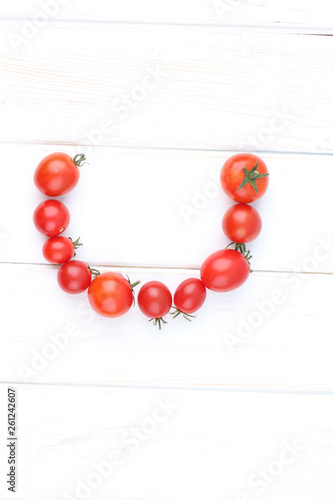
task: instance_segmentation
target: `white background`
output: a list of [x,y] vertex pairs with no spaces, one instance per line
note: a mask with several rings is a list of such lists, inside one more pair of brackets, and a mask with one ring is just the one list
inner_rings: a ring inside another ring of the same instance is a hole
[[[332,238],[333,60],[333,16],[331,1],[277,0],[204,0],[44,1],[17,0],[0,4],[0,140],[1,232],[0,297],[0,498],[27,500],[75,499],[116,500],[303,500],[332,498],[333,418],[332,321],[333,271]],[[41,247],[44,239],[32,226],[33,209],[44,197],[33,187],[33,171],[42,157],[53,151],[86,152],[90,164],[82,167],[80,185],[64,198],[73,218],[67,236],[80,236],[84,243],[77,256],[102,270],[119,269],[135,280],[161,279],[173,291],[183,278],[198,275],[203,258],[228,243],[221,230],[221,216],[231,204],[218,186],[218,173],[225,159],[238,151],[254,151],[264,159],[271,173],[269,192],[255,205],[263,217],[263,232],[251,246],[254,271],[243,288],[227,294],[208,293],[206,304],[191,325],[181,318],[171,319],[161,333],[135,308],[125,317],[110,321],[90,314],[85,293],[71,298],[57,289],[56,268],[43,262]],[[6,491],[6,393],[8,384],[17,388],[18,400],[18,482],[16,495]],[[94,469],[118,450],[123,460],[108,478],[101,480]],[[159,422],[151,421],[163,401],[175,407]],[[127,439],[141,428],[141,434],[129,445]],[[230,348],[230,334],[237,344]],[[79,484],[92,484],[83,491]],[[278,293],[279,304],[271,302]]]

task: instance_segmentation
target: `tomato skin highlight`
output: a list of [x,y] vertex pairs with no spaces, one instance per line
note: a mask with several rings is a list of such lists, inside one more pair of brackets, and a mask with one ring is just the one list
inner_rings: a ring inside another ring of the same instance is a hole
[[268,174],[268,170],[264,161],[254,154],[246,153],[233,155],[225,162],[221,170],[220,177],[220,181],[222,188],[227,196],[233,200],[240,203],[250,203],[256,201],[264,195],[268,187],[269,181],[269,176],[259,178],[256,182],[258,191],[258,195],[254,188],[248,183],[240,189],[239,188],[245,176],[242,168],[252,169],[258,161],[258,166],[257,170],[259,174]]
[[232,241],[238,243],[247,243],[252,241],[258,237],[262,228],[262,221],[259,212],[253,207],[244,203],[242,204],[237,204],[230,207],[224,215],[222,221],[222,228],[226,236]]
[[58,236],[60,234],[67,228],[70,222],[70,216],[69,212],[67,208],[64,204],[57,200],[47,200],[40,203],[36,208],[33,215],[33,221],[35,226],[38,231],[47,236],[50,237]]
[[187,314],[191,314],[195,312],[202,307],[205,301],[207,293],[206,288],[201,280],[197,278],[190,278],[183,281],[177,288],[174,294],[174,304],[177,309],[182,312]]
[[241,286],[247,279],[250,273],[250,267],[246,258],[238,251],[231,249],[224,249],[213,253],[203,262],[201,269],[201,279],[206,288],[216,292],[226,292],[231,291]]
[[62,264],[70,260],[73,256],[75,252],[74,244],[70,239],[63,236],[56,236],[46,240],[43,246],[42,251],[44,257],[49,263],[56,264]]
[[159,319],[166,315],[170,311],[172,304],[172,296],[170,291],[166,285],[161,282],[157,281],[151,281],[144,284],[141,288],[138,294],[138,304],[140,309],[143,314],[150,318]]
[[133,292],[130,284],[126,278],[119,273],[113,272],[105,272],[94,278],[89,287],[88,292],[88,297],[91,307],[99,314],[105,317],[113,318],[121,316],[128,312],[133,303]]
[[90,284],[92,279],[92,275],[89,266],[84,262],[77,260],[72,260],[63,264],[60,268],[57,275],[58,283],[61,289],[67,293],[72,294],[76,294],[80,293],[84,291],[88,288]]
[[46,156],[38,165],[34,174],[34,182],[38,190],[44,194],[51,197],[56,197],[70,192],[78,183],[80,175],[79,169],[71,157],[65,153],[57,152]]

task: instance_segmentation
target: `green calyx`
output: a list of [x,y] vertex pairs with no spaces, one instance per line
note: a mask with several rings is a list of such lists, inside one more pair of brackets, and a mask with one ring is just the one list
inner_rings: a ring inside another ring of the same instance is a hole
[[76,154],[73,159],[74,162],[77,167],[79,167],[83,166],[86,162],[86,158],[84,154]]
[[132,284],[129,277],[126,273],[126,277],[129,284],[131,288],[133,297],[133,308],[135,305],[135,294],[134,287],[140,284],[142,282],[140,281],[139,280],[133,283]]
[[74,240],[70,237],[69,236],[69,240],[72,241],[74,247],[74,249],[76,249],[80,247],[81,246],[83,246],[83,243],[80,242],[80,237],[79,237],[75,240],[73,241]]
[[250,272],[252,273],[251,264],[250,260],[252,259],[252,255],[250,254],[250,250],[247,250],[246,246],[244,243],[240,243],[232,242],[231,243],[227,245],[226,249],[227,249],[233,245],[235,245],[235,246],[234,250],[238,251],[240,253],[245,257],[249,264],[250,268]]
[[267,176],[270,174],[261,174],[257,171],[258,165],[258,160],[253,168],[249,170],[245,168],[243,168],[244,176],[245,176],[243,180],[238,189],[238,191],[247,184],[249,183],[253,188],[258,195],[258,190],[256,182],[259,179]]
[[176,309],[172,312],[169,313],[173,316],[173,320],[174,319],[180,315],[183,315],[183,319],[184,318],[191,323],[192,319],[196,317],[196,315],[192,315],[187,313],[185,313],[174,306],[171,307],[174,309]]
[[87,266],[91,273],[93,277],[94,278],[95,278],[101,274],[97,269],[93,268],[92,268],[89,266]]
[[161,318],[160,318],[152,318],[149,320],[148,320],[149,322],[153,321],[153,323],[156,327],[158,325],[160,331],[162,328],[163,324],[167,324],[167,323],[162,316]]

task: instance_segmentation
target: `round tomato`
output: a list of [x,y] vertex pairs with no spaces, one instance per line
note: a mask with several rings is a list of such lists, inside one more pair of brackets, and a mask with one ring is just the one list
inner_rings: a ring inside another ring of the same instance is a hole
[[118,317],[128,312],[132,305],[134,300],[133,289],[139,282],[137,282],[132,285],[122,274],[114,272],[105,272],[96,277],[91,283],[88,290],[88,297],[90,304],[95,311],[99,314],[106,317]]
[[177,288],[174,294],[174,303],[176,310],[175,312],[171,313],[175,317],[182,313],[185,318],[189,320],[188,316],[189,316],[198,310],[202,306],[205,301],[206,297],[206,288],[201,280],[196,278],[188,278],[181,283]]
[[49,237],[57,236],[63,232],[68,226],[70,221],[70,216],[69,212],[67,208],[64,204],[57,200],[47,200],[40,203],[36,208],[33,215],[33,220],[36,228],[43,234]]
[[236,202],[245,203],[250,203],[262,197],[268,188],[268,170],[266,165],[257,155],[246,153],[241,154],[237,154],[229,158],[224,164],[221,170],[220,179],[221,185],[226,195]]
[[154,324],[158,324],[160,330],[161,328],[161,323],[167,323],[163,318],[170,310],[172,303],[172,296],[170,291],[166,285],[158,281],[151,281],[144,284],[141,288],[138,295],[138,304],[140,309],[143,314],[154,320]]
[[224,249],[213,253],[203,262],[201,269],[201,279],[206,288],[218,292],[227,292],[236,289],[244,283],[248,277],[250,272],[250,267],[246,257],[236,250],[232,249]]
[[231,241],[238,243],[247,243],[252,241],[257,238],[261,231],[262,223],[260,215],[256,209],[249,205],[245,204],[236,204],[228,209],[222,220],[222,227],[225,234]]
[[74,188],[77,184],[80,176],[78,166],[79,168],[86,159],[83,154],[78,154],[73,159],[67,154],[59,152],[46,156],[38,165],[35,171],[34,180],[37,189],[46,195],[54,197],[66,194]]
[[71,238],[67,238],[62,236],[57,236],[47,239],[43,246],[42,250],[44,258],[49,262],[53,264],[62,264],[70,260],[75,254],[75,249],[76,249],[83,244],[79,243],[79,239],[73,242]]
[[90,284],[92,279],[92,275],[90,267],[84,262],[77,260],[71,260],[62,265],[58,272],[57,278],[60,288],[64,291],[70,294],[76,294],[80,293],[84,291],[88,288]]

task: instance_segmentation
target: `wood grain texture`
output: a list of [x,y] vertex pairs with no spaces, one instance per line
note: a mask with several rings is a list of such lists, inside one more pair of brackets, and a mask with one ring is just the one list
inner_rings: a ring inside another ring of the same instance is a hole
[[[78,0],[41,2],[37,5],[33,0],[15,0],[15,2],[1,4],[0,13],[1,18],[15,18],[25,16],[32,19],[39,12],[47,11],[48,4],[49,10],[55,18],[73,21],[80,19],[88,21],[115,21],[202,24],[227,24],[264,25],[268,24],[279,27],[290,24],[303,27],[323,26],[332,27],[331,13],[331,2],[327,0],[320,0],[314,3],[308,0],[295,0],[291,2],[276,0],[266,0],[262,2],[257,0],[143,0],[139,2],[135,0],[124,0],[120,2],[107,2],[103,0],[97,0],[93,2],[86,0]],[[42,5],[46,5],[43,10]]]
[[[258,485],[249,485],[248,481],[258,481],[260,469],[278,471],[275,477],[268,471],[270,483],[264,482],[263,498],[272,500],[301,498],[311,500],[318,495],[323,500],[330,500],[333,483],[330,467],[333,443],[332,421],[333,413],[333,396],[242,394],[212,392],[137,390],[126,390],[95,388],[34,387],[18,386],[17,391],[21,419],[18,446],[20,456],[19,469],[20,478],[17,496],[29,500],[83,499],[76,492],[79,479],[86,482],[98,465],[109,460],[111,453],[121,452],[113,461],[122,463],[114,468],[112,475],[91,491],[91,498],[98,500],[134,500],[226,498],[234,499],[241,494],[254,497],[260,494]],[[170,403],[175,408],[168,414],[159,411],[159,417],[164,419],[154,427],[150,421],[161,401]],[[141,438],[135,438],[138,443],[136,448],[128,442],[139,429]],[[295,446],[295,456],[290,452],[280,454],[287,446]],[[10,499],[1,483],[1,499]],[[0,390],[1,399],[5,399],[5,387]],[[1,446],[0,454],[4,461],[5,449]],[[280,456],[284,457],[289,464],[281,463]]]
[[0,141],[109,145],[234,150],[252,150],[314,152],[332,151],[332,114],[333,92],[332,37],[235,29],[176,26],[132,25],[83,25],[79,23],[62,23],[42,29],[16,52],[7,37],[23,32],[22,22],[1,22],[0,37],[2,48],[0,64],[2,115],[0,126]]
[[[226,197],[219,184],[219,172],[224,161],[233,153],[102,148],[93,148],[87,151],[89,165],[82,166],[80,182],[76,189],[61,199],[68,205],[72,216],[71,224],[64,235],[81,238],[84,244],[76,256],[94,265],[108,265],[181,268],[199,268],[206,257],[229,243],[221,228],[222,215],[233,202]],[[248,245],[253,254],[253,269],[262,271],[333,272],[331,212],[331,187],[333,183],[332,161],[330,156],[264,154],[264,158],[271,173],[269,190],[265,196],[255,204],[263,219],[263,230],[258,239]],[[0,180],[3,187],[1,204],[10,217],[4,217],[1,223],[0,262],[45,263],[41,250],[45,238],[33,226],[32,215],[37,204],[45,198],[33,185],[33,173],[39,161],[54,150],[66,151],[72,156],[78,151],[75,147],[31,145],[1,145],[0,149],[2,161]]]
[[[1,340],[0,381],[43,382],[92,384],[179,387],[241,388],[251,390],[284,391],[333,391],[333,377],[331,365],[333,346],[331,331],[328,327],[332,322],[331,296],[333,292],[331,275],[306,275],[297,278],[275,273],[253,273],[246,284],[235,292],[224,294],[209,292],[206,302],[193,322],[189,323],[180,317],[175,320],[167,316],[168,323],[160,333],[135,306],[125,317],[109,320],[93,314],[85,293],[78,296],[68,296],[58,288],[55,269],[39,265],[2,265],[1,269],[0,300],[2,311],[0,322]],[[140,279],[142,283],[156,279],[165,283],[172,292],[183,279],[198,274],[194,272],[128,269],[131,280]]]

